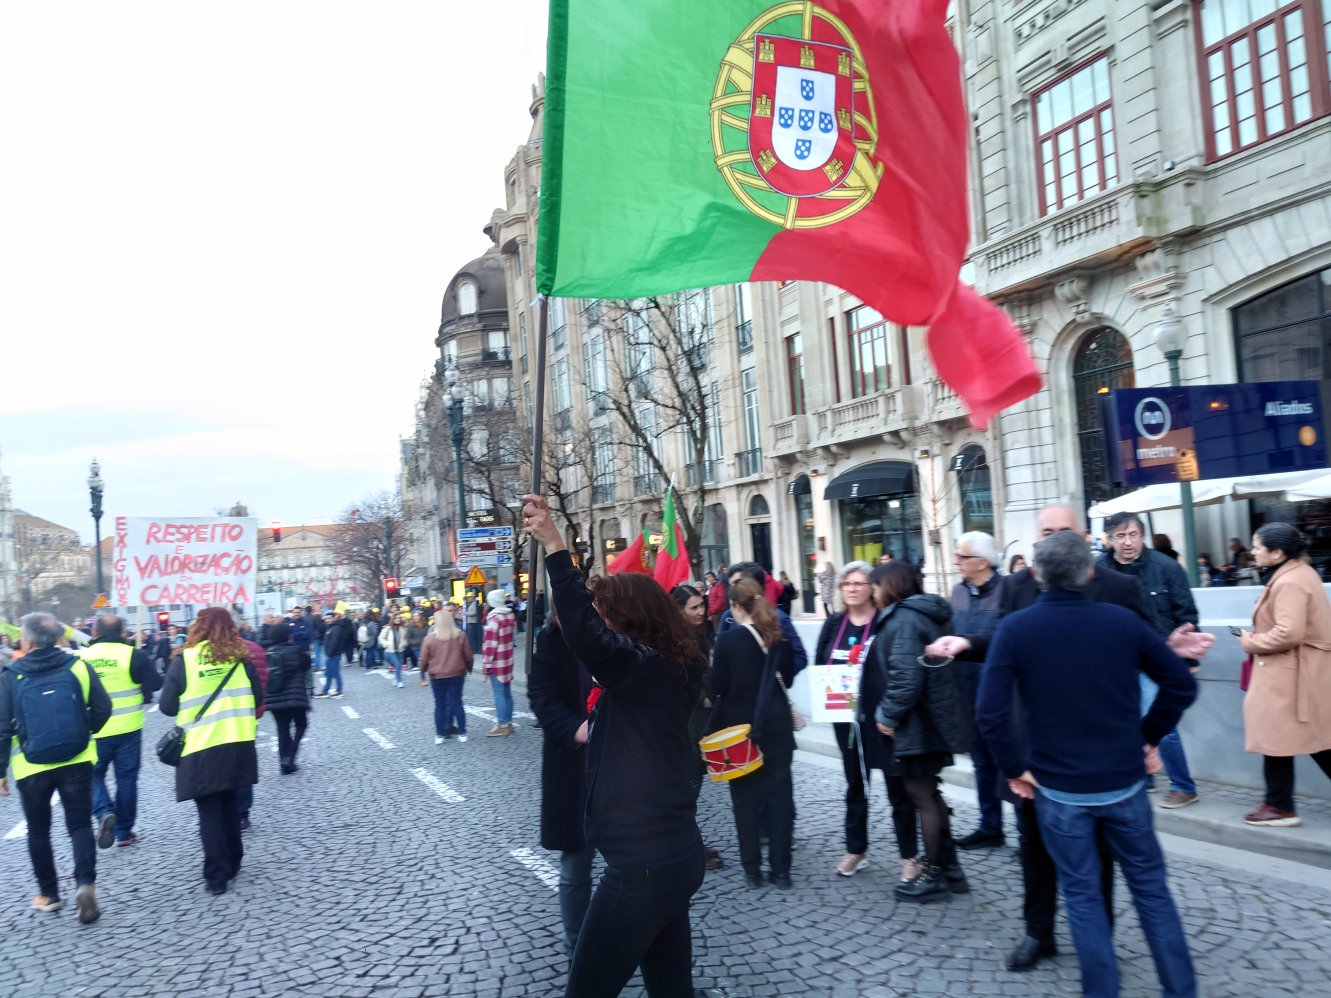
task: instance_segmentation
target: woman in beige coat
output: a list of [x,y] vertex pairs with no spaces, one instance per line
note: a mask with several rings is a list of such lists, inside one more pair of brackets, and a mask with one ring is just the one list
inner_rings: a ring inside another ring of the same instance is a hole
[[1307,541],[1294,526],[1275,521],[1259,528],[1253,537],[1252,557],[1267,581],[1253,612],[1253,630],[1240,633],[1240,644],[1253,658],[1253,672],[1244,706],[1246,750],[1264,755],[1265,802],[1244,819],[1250,825],[1289,827],[1302,823],[1294,809],[1294,756],[1309,755],[1331,778],[1331,605],[1317,572],[1303,559]]

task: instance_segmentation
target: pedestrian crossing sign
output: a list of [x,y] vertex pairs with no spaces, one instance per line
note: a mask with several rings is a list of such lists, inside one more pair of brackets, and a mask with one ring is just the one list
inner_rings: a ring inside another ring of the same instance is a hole
[[92,609],[97,610],[109,608],[110,605],[108,596],[106,593],[102,593],[97,596],[92,605]]
[[465,585],[470,586],[478,586],[486,584],[487,578],[478,566],[473,566],[467,575],[465,581]]

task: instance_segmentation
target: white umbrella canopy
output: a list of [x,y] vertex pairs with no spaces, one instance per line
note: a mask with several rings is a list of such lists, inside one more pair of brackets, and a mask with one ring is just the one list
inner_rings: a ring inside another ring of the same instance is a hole
[[1287,500],[1296,501],[1331,498],[1331,473],[1323,473],[1319,476],[1292,488],[1286,489],[1284,495]]
[[[1216,504],[1227,498],[1251,498],[1280,494],[1291,500],[1331,497],[1331,475],[1326,468],[1293,472],[1204,480],[1193,483],[1193,506]],[[1182,507],[1178,483],[1165,483],[1146,487],[1092,506],[1087,513],[1092,518],[1108,517],[1120,512],[1149,512]],[[1317,494],[1295,495],[1300,489],[1313,487],[1314,483],[1322,483]]]

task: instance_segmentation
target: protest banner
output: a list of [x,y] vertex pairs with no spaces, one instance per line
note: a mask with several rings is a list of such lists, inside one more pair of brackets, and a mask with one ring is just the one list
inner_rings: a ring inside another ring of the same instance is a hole
[[860,663],[841,662],[822,665],[812,665],[807,668],[809,685],[811,693],[811,720],[815,723],[849,723],[854,720],[856,701],[858,697],[861,672]]
[[112,604],[121,607],[179,604],[251,604],[256,587],[257,520],[253,518],[219,517],[116,517],[113,553]]

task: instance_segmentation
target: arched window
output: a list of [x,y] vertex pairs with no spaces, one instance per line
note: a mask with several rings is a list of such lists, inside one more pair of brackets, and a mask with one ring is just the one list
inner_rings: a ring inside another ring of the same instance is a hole
[[457,285],[458,314],[464,316],[476,314],[478,308],[478,297],[476,284],[470,280],[463,280]]
[[752,518],[770,517],[770,507],[765,497],[760,494],[754,496],[751,500],[749,505],[748,516]]
[[952,458],[952,470],[958,475],[958,493],[961,510],[963,531],[982,531],[993,535],[994,525],[991,476],[984,449],[978,445],[970,444]]
[[1073,361],[1074,394],[1082,475],[1084,500],[1089,505],[1118,495],[1125,491],[1109,480],[1105,439],[1100,408],[1101,399],[1112,390],[1135,387],[1131,348],[1125,338],[1115,330],[1102,327],[1088,333],[1078,348]]

